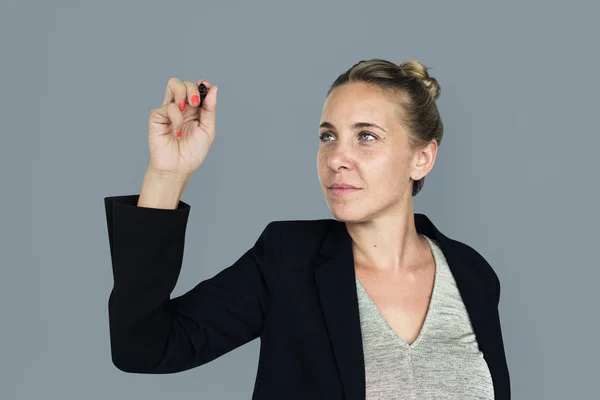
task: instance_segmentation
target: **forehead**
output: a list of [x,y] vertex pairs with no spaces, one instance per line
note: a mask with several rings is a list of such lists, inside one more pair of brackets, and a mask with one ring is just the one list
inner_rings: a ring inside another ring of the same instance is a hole
[[382,123],[391,123],[397,110],[396,106],[390,98],[380,88],[361,82],[351,83],[338,87],[332,91],[325,101],[322,112],[321,122],[341,123],[345,121],[361,120],[366,119],[377,120]]

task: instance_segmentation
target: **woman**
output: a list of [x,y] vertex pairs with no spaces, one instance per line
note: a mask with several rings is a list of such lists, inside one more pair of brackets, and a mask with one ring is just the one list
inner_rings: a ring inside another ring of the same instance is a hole
[[[494,270],[476,250],[441,233],[426,215],[413,213],[412,198],[421,190],[424,178],[433,168],[443,129],[435,102],[441,91],[437,82],[416,59],[398,65],[377,59],[357,63],[335,81],[329,91],[321,114],[317,173],[327,203],[335,219],[270,222],[252,247],[229,267],[178,298],[169,299],[181,269],[186,225],[191,206],[179,199],[192,173],[202,164],[215,136],[217,88],[208,82],[169,81],[163,105],[151,112],[149,124],[150,162],[140,194],[105,198],[109,237],[115,283],[109,299],[110,331],[113,363],[122,371],[142,373],[172,373],[200,366],[260,336],[261,348],[253,399],[510,399],[510,385],[498,312],[500,285]],[[200,101],[199,82],[209,89],[204,102]]]

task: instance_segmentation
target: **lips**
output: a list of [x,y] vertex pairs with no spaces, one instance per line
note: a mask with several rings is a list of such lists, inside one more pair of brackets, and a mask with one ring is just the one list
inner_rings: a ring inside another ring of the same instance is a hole
[[338,183],[330,186],[328,187],[331,189],[358,189],[358,188],[349,184],[342,183]]
[[355,193],[359,192],[361,189],[349,184],[343,183],[337,183],[328,187],[328,191],[333,197],[338,198],[344,198],[348,196],[352,196]]

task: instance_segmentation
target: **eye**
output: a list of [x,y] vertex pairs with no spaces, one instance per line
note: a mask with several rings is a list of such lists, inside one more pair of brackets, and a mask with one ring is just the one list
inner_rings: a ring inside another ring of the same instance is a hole
[[[359,133],[359,137],[369,136],[373,139],[367,139],[364,141],[370,141],[378,139],[372,133],[365,131]],[[325,139],[332,134],[328,133],[330,132],[324,132],[319,135],[319,137],[320,141],[324,142],[325,141],[329,141]]]
[[[368,132],[364,131],[360,133],[359,136],[366,135],[370,136],[374,139],[372,140],[376,140],[376,137],[372,134]],[[371,140],[366,140],[369,141]]]
[[319,140],[322,141],[327,141],[323,139],[328,136],[332,136],[327,132],[324,132],[319,135]]

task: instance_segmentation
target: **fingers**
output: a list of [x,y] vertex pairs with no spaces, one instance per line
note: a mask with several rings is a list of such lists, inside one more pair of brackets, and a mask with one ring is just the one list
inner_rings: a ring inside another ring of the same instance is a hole
[[176,134],[176,136],[180,136],[183,128],[184,119],[182,113],[179,109],[175,102],[173,102],[167,105],[167,110],[169,119],[171,120],[172,132]]
[[172,77],[168,82],[164,99],[162,105],[168,104],[172,102],[179,104],[186,101],[187,95],[187,90],[185,85],[182,81],[177,78]]
[[200,95],[198,86],[201,82],[208,88],[210,88],[210,83],[205,80],[201,80],[195,83],[190,81],[186,81],[184,82],[179,79],[174,77],[168,81],[166,92],[162,105],[174,102],[176,103],[181,111],[185,110],[187,103],[193,107],[198,107],[200,104]]
[[[199,91],[198,84],[189,81],[185,81],[184,84],[186,88],[187,102],[187,103],[193,107],[199,107],[201,99],[200,100],[200,95]],[[179,108],[182,109],[179,103]]]
[[184,122],[183,114],[182,113],[175,102],[171,102],[153,110],[150,122],[155,123],[167,125],[171,125],[171,129],[167,130],[169,134],[176,134],[182,130]]
[[[206,80],[200,80],[195,83],[188,81],[181,81],[180,79],[173,77],[168,82],[163,102],[161,107],[155,110],[157,118],[167,118],[173,123],[173,133],[177,134],[182,128],[184,119],[183,114],[187,105],[197,109],[198,117],[200,127],[208,132],[214,131],[216,115],[217,87],[212,85]],[[204,84],[208,91],[203,101],[201,100],[198,85]],[[165,121],[160,123],[168,123]]]

